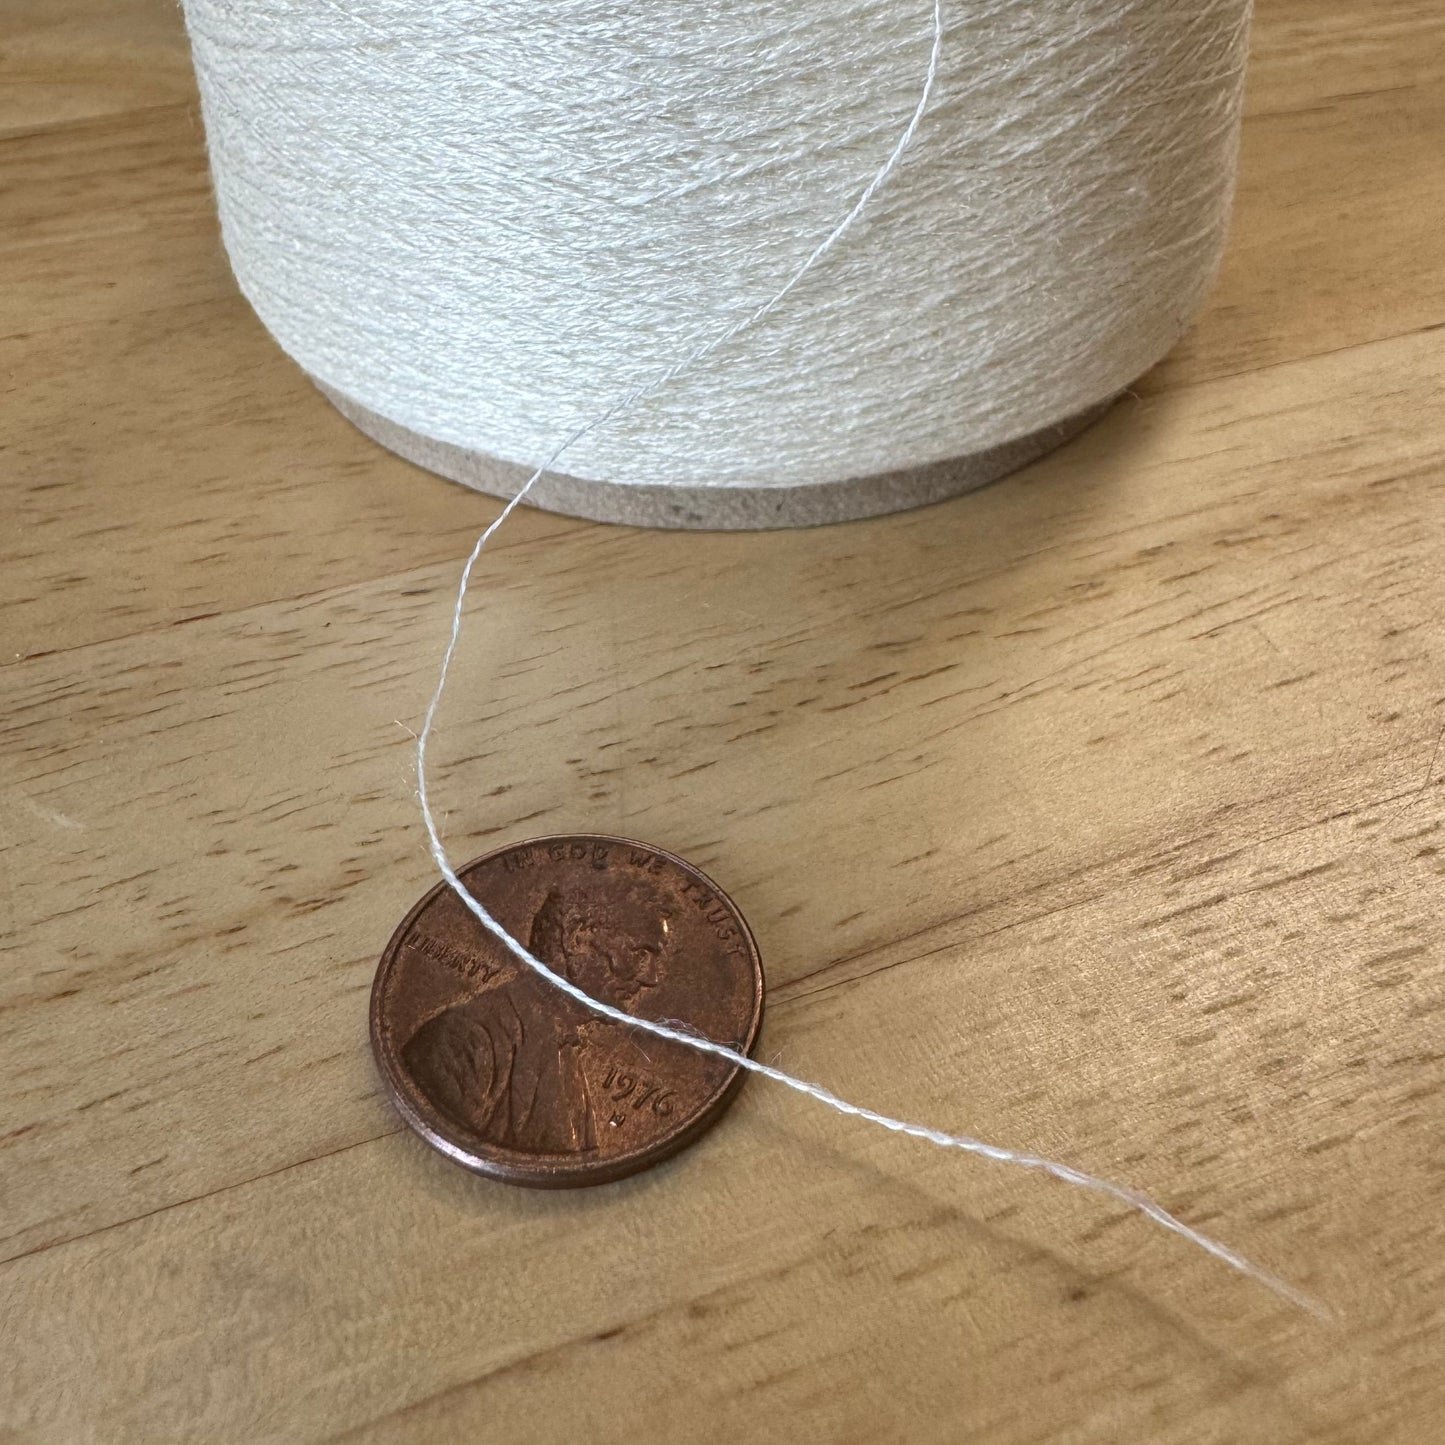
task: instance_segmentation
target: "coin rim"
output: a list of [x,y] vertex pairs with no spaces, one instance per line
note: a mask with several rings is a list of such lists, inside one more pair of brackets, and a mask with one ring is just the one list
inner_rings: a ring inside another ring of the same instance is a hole
[[[747,1071],[737,1064],[684,1126],[642,1149],[605,1162],[569,1163],[565,1156],[539,1156],[488,1144],[489,1156],[476,1152],[479,1141],[450,1126],[417,1086],[382,1039],[384,985],[395,966],[402,943],[416,918],[439,896],[453,889],[445,878],[433,886],[406,914],[383,948],[370,993],[369,1028],[372,1051],[381,1079],[404,1122],[440,1153],[475,1174],[528,1188],[569,1188],[611,1183],[649,1168],[687,1147],[711,1127],[733,1102]],[[764,1007],[765,984],[760,953],[752,931],[734,900],[697,866],[664,849],[637,839],[596,833],[556,833],[510,843],[475,858],[455,871],[460,878],[473,868],[522,849],[564,842],[583,842],[636,847],[672,863],[699,881],[726,904],[747,946],[754,987],[753,1017],[739,1052],[750,1056],[760,1031]]]

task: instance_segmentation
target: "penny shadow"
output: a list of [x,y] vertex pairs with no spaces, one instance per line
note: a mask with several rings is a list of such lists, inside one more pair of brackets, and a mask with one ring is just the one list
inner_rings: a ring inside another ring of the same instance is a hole
[[[1075,1328],[1082,1335],[1104,1330],[1120,1334],[1120,1316],[1131,1316],[1152,1343],[1167,1342],[1182,1358],[1207,1367],[1219,1392],[1235,1399],[1248,1396],[1252,1438],[1275,1445],[1321,1438],[1328,1422],[1293,1392],[1286,1397],[1283,1366],[1273,1367],[1253,1346],[1248,1356],[1213,1335],[1204,1319],[1195,1320],[1119,1272],[1094,1269],[1021,1227],[1009,1228],[1002,1221],[1019,1216],[1020,1206],[1009,1204],[988,1220],[970,1211],[950,1196],[967,1192],[969,1166],[988,1167],[980,1161],[957,1160],[958,1180],[939,1184],[936,1171],[926,1181],[908,1171],[906,1158],[899,1157],[897,1167],[864,1158],[809,1131],[803,1132],[753,1113],[744,1123],[767,1147],[786,1154],[799,1170],[812,1170],[844,1181],[855,1204],[866,1199],[870,1218],[861,1229],[877,1229],[900,1223],[921,1225],[964,1249],[998,1260],[997,1279],[1020,1269],[1050,1279],[1055,1309],[1081,1312]],[[1339,1338],[1330,1326],[1303,1318],[1303,1327],[1319,1331],[1322,1342],[1338,1348]],[[1257,1291],[1262,1287],[1240,1276],[1229,1280],[1239,1291]],[[1020,1178],[1019,1193],[1041,1186],[1039,1179]],[[1098,1318],[1098,1307],[1108,1301],[1116,1319]],[[877,1294],[870,1284],[862,1304],[876,1308]],[[1128,1227],[1154,1229],[1145,1219],[1128,1219]],[[973,1318],[968,1326],[977,1350],[979,1321]],[[1084,1317],[1092,1306],[1095,1320]]]
[[[760,1263],[756,1275],[720,1260],[712,1280],[698,1282],[698,1293],[665,1308],[698,1313],[697,1299],[755,1293],[760,1278],[787,1294],[767,1307],[774,1312],[810,1316],[824,1293],[834,1317],[862,1321],[870,1338],[890,1335],[919,1318],[920,1298],[906,1296],[907,1282],[925,1273],[912,1258],[964,1275],[966,1288],[941,1300],[927,1295],[927,1342],[917,1341],[917,1350],[943,1361],[951,1353],[998,1371],[1001,1357],[1015,1358],[1022,1311],[1054,1310],[1053,1348],[1038,1351],[1036,1379],[1011,1377],[1014,1393],[1057,1386],[1058,1347],[1106,1352],[1122,1381],[1135,1368],[1178,1381],[1179,1407],[1202,1396],[1212,1408],[1226,1408],[1233,1440],[1285,1445],[1323,1437],[1331,1423],[1289,1388],[1285,1373],[1253,1345],[1247,1357],[1210,1327],[1117,1272],[1098,1270],[1004,1219],[1017,1217],[1013,1205],[987,1220],[947,1196],[966,1192],[968,1161],[960,1161],[958,1184],[909,1175],[906,1163],[875,1162],[754,1110],[737,1110],[694,1148],[640,1175],[600,1187],[552,1192],[524,1190],[467,1175],[409,1137],[408,1173],[415,1185],[446,1206],[499,1228],[534,1223],[548,1236],[617,1221],[638,1244],[637,1268],[668,1275],[666,1227],[658,1229],[656,1253],[647,1252],[648,1224],[681,1194],[707,1190],[709,1239],[757,1237],[761,1219],[788,1210],[793,1248]],[[718,1170],[746,1144],[751,1187],[717,1190]],[[672,1230],[690,1229],[689,1217],[672,1211]],[[893,1382],[882,1374],[866,1388],[890,1389]],[[808,1211],[800,1248],[798,1208]],[[1240,1278],[1238,1290],[1258,1288]],[[1177,1404],[1165,1393],[1161,1407]]]

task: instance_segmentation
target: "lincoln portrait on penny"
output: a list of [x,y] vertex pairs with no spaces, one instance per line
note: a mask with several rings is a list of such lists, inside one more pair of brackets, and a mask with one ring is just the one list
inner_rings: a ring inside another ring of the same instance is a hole
[[[434,1105],[471,1134],[502,1148],[537,1154],[583,1154],[597,1148],[596,1082],[589,1086],[589,1062],[619,1046],[626,1028],[597,1015],[518,961],[510,976],[426,1020],[406,1044],[403,1057],[412,1078]],[[531,953],[597,1000],[630,1012],[637,1000],[664,980],[670,944],[668,913],[660,907],[628,911],[646,921],[630,930],[582,891],[554,889],[547,893],[533,918],[527,942]]]

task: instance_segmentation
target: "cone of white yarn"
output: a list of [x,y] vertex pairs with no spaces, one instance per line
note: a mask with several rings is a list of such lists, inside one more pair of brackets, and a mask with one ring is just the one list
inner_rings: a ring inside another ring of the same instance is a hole
[[[835,225],[888,155],[917,100],[932,41],[928,7],[911,0],[655,0],[623,7],[610,0],[186,0],[226,248],[242,289],[277,340],[351,419],[396,451],[494,493],[508,495],[559,442],[775,292]],[[1232,192],[1250,0],[945,0],[939,70],[911,146],[858,225],[765,319],[577,441],[527,501],[609,520],[700,526],[793,525],[889,511],[978,485],[1059,443],[1164,354],[1185,328],[1218,267]]]

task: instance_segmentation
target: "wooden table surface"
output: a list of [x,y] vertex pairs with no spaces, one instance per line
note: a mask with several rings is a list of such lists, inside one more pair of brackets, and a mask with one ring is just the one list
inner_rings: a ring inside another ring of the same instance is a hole
[[240,301],[219,249],[185,44],[172,0],[9,0],[0,27],[8,83],[0,100],[4,738],[0,1020],[0,1439],[9,1442],[790,1442],[1431,1442],[1445,1438],[1445,959],[1440,913],[1445,772],[1445,376],[1445,12],[1435,0],[1261,0],[1235,237],[1221,285],[1188,341],[1084,439],[990,490],[912,515],[800,534],[665,536],[524,513],[498,538],[440,735],[437,783],[457,856],[540,830],[637,834],[695,860],[733,893],[760,935],[771,986],[761,1054],[874,1107],[1053,1155],[1136,1185],[1338,1309],[1326,1327],[1124,1210],[1043,1179],[882,1135],[757,1080],[696,1149],[626,1184],[549,1196],[471,1179],[406,1133],[382,1097],[366,1043],[366,999],[380,945],[431,878],[413,795],[410,736],[432,682],[459,560],[497,504],[396,461],[352,431],[309,386]]

